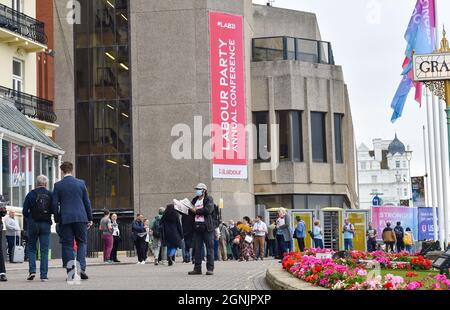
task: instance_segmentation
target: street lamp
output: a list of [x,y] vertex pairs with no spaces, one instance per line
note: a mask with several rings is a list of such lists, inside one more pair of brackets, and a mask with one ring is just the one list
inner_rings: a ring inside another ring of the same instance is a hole
[[[408,185],[410,189],[409,191],[410,197],[411,202],[410,207],[413,207],[413,195],[412,190],[411,173],[411,167],[412,151],[407,150],[409,151],[406,152],[406,158],[408,162],[408,180],[407,180],[409,185]],[[409,149],[409,145],[408,148]]]

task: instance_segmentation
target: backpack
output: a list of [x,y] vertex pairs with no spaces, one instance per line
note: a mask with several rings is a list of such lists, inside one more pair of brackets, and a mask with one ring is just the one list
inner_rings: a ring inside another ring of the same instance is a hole
[[413,244],[412,239],[410,234],[406,233],[403,238],[403,241],[405,245],[409,246]]
[[402,239],[404,235],[403,230],[399,227],[395,227],[394,230],[397,240],[402,240]]
[[34,221],[39,222],[46,222],[51,221],[52,208],[51,203],[51,198],[49,194],[45,193],[36,193],[36,197],[35,204],[33,208],[31,208],[31,216]]
[[162,235],[162,231],[161,218],[156,218],[154,223],[152,231],[153,231],[153,237],[156,238],[160,239]]

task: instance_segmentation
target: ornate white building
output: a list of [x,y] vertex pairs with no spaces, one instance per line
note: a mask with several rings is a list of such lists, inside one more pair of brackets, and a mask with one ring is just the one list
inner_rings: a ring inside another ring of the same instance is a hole
[[391,204],[396,206],[408,204],[412,205],[411,199],[412,195],[411,187],[410,166],[412,151],[406,149],[404,144],[398,139],[396,135],[394,140],[389,140],[373,139],[373,150],[370,150],[365,144],[361,144],[358,149],[358,161],[359,189],[360,209],[369,209],[373,204],[374,197],[378,195],[381,200],[381,205]]

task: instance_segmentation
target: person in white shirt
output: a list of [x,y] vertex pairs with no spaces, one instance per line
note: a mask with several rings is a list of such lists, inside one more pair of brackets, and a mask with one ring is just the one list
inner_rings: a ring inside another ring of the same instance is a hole
[[15,217],[15,211],[9,211],[9,216],[5,218],[6,235],[8,252],[9,254],[9,260],[11,264],[13,261],[13,250],[15,245],[19,243],[21,231],[21,229],[17,220]]
[[264,254],[265,248],[265,239],[266,235],[268,232],[267,226],[263,221],[261,216],[258,216],[255,221],[254,225],[253,226],[253,232],[255,237],[254,240],[254,252],[257,258],[258,258],[258,254],[259,252],[259,257],[262,261],[263,260],[265,253]]

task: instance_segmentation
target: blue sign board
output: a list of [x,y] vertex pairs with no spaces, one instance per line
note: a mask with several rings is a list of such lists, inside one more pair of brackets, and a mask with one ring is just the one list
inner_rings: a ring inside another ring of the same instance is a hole
[[433,208],[418,208],[418,239],[419,241],[428,240],[434,240],[434,235],[433,214]]

